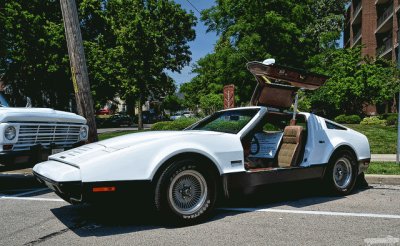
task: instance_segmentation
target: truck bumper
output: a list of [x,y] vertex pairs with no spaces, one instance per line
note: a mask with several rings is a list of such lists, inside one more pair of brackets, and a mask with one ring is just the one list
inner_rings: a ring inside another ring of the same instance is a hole
[[52,154],[52,149],[62,148],[66,150],[80,146],[86,143],[82,141],[76,143],[70,147],[59,147],[55,145],[48,147],[43,147],[41,144],[32,146],[29,150],[15,151],[11,150],[1,151],[0,154],[0,164],[7,165],[29,163],[35,164],[39,162],[47,160],[48,156]]

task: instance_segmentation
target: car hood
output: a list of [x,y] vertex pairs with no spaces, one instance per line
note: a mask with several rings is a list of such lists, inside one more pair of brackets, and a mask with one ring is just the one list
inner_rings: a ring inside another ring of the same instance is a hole
[[223,133],[206,131],[187,130],[189,131],[153,131],[134,133],[112,138],[83,146],[59,153],[49,157],[50,160],[55,160],[79,166],[86,161],[92,160],[95,158],[100,158],[108,153],[110,153],[130,147],[135,148],[143,145],[165,140],[171,143],[179,141],[186,136],[191,136],[195,138],[197,136],[211,137],[213,136],[226,134],[228,133]]
[[61,111],[56,110],[47,108],[27,108],[5,107],[0,107],[0,122],[8,122],[12,121],[17,122],[61,122],[66,123],[64,122],[84,124],[86,123],[86,119],[81,116],[77,115],[73,113]]

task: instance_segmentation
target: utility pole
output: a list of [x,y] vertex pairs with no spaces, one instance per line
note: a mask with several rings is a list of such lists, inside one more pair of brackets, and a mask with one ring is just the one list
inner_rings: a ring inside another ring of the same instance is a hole
[[78,113],[86,119],[89,127],[89,134],[88,138],[89,142],[93,142],[97,141],[97,130],[95,121],[94,110],[87,69],[79,21],[75,0],[60,0],[61,7],[66,37],[71,69],[72,78]]

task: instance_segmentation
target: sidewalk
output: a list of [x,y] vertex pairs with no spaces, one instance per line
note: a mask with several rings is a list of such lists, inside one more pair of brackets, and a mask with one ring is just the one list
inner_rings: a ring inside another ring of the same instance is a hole
[[396,162],[396,154],[371,154],[371,162]]
[[365,178],[369,185],[370,184],[375,184],[392,185],[400,185],[400,175],[381,175],[371,174],[367,174],[366,173]]

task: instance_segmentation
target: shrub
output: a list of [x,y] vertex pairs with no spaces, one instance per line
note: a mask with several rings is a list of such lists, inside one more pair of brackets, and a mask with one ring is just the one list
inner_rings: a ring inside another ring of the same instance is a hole
[[158,122],[152,125],[151,130],[182,130],[198,121],[198,119],[196,118],[189,118],[183,117],[173,121],[168,121]]
[[359,124],[361,120],[360,116],[356,115],[340,115],[336,117],[335,117],[334,121],[338,123],[345,124]]
[[360,124],[365,125],[387,125],[387,121],[385,120],[378,119],[380,118],[376,116],[372,116],[370,117],[365,117],[360,123]]
[[382,119],[386,119],[391,116],[396,116],[399,114],[395,113],[383,113],[385,114],[381,114],[380,117]]
[[386,118],[387,124],[388,125],[397,125],[398,121],[398,116],[397,114],[393,115],[394,114],[390,115]]

